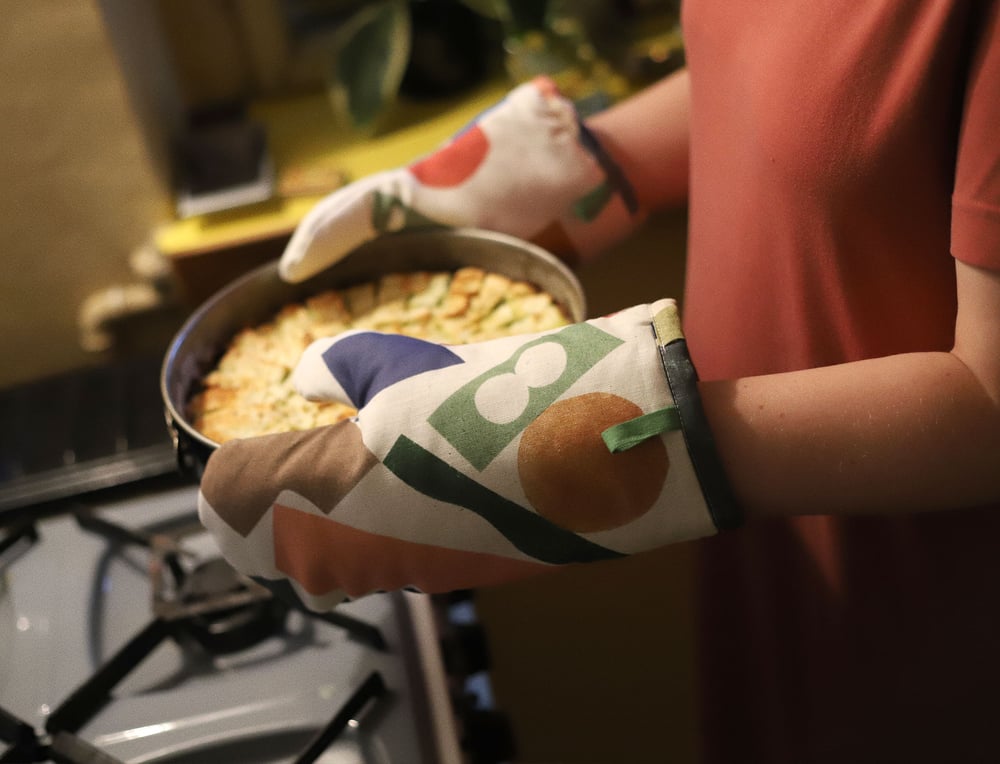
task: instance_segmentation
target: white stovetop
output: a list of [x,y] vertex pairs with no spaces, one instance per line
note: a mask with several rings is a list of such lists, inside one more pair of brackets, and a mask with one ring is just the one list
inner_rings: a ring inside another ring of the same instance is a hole
[[[358,762],[414,762],[430,737],[436,750],[426,761],[441,764],[460,761],[430,605],[422,595],[372,595],[337,609],[379,627],[389,646],[386,652],[375,651],[333,626],[293,612],[287,637],[273,637],[243,653],[193,661],[169,638],[117,687],[114,698],[80,732],[81,737],[124,762],[193,761],[180,755],[236,739],[250,739],[258,761],[285,761],[284,754],[264,753],[268,741],[293,753],[326,724],[353,689],[373,671],[379,671],[391,692],[319,760],[331,764]],[[146,570],[150,553],[140,548],[112,545],[95,534],[81,531],[70,516],[39,523],[40,541],[12,564],[0,586],[0,705],[42,731],[48,714],[151,618],[151,592]],[[101,517],[136,529],[194,511],[196,488],[183,488],[100,508]],[[211,542],[200,541],[201,551],[211,553]]]

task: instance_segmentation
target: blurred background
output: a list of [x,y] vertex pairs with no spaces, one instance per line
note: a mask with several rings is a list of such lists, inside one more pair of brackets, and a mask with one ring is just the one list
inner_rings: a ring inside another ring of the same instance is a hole
[[[676,1],[668,0],[582,0],[571,2],[272,0],[5,0],[0,25],[0,176],[0,228],[4,233],[4,275],[0,285],[0,391],[6,452],[20,448],[12,432],[31,429],[60,455],[70,453],[51,428],[14,415],[21,391],[90,370],[147,360],[155,368],[174,332],[196,305],[239,273],[278,256],[299,219],[322,196],[354,178],[408,162],[437,145],[518,82],[540,73],[551,73],[584,114],[597,111],[684,64]],[[477,594],[477,607],[491,634],[493,690],[511,718],[522,762],[695,761],[697,721],[689,590],[690,552],[682,545],[665,552]],[[685,232],[683,213],[657,216],[610,257],[580,272],[593,315],[682,291]],[[59,404],[59,386],[47,386],[61,418],[89,407],[86,395]],[[0,464],[0,481],[16,482],[25,475]],[[147,398],[156,406],[155,374]]]
[[[673,3],[662,0],[608,0],[567,3],[436,0],[361,2],[354,0],[8,0],[0,27],[3,105],[0,208],[6,234],[6,275],[2,288],[2,330],[8,362],[0,371],[0,387],[102,359],[100,353],[138,341],[120,319],[161,307],[159,300],[198,302],[231,273],[210,274],[226,262],[249,268],[254,258],[274,256],[303,212],[325,193],[353,178],[408,161],[433,147],[514,84],[539,72],[553,73],[584,112],[600,108],[677,65],[683,56]],[[235,250],[259,243],[258,253]]]

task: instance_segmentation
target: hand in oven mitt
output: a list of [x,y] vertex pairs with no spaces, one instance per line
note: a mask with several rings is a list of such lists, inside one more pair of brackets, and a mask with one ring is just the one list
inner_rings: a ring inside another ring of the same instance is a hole
[[727,488],[697,397],[696,381],[672,299],[535,335],[521,335],[461,346],[443,346],[400,335],[355,331],[312,344],[294,373],[295,384],[306,397],[343,400],[360,409],[357,417],[328,427],[227,442],[211,456],[201,484],[200,515],[231,565],[317,610],[330,609],[346,596],[407,587],[430,593],[498,584],[564,565],[600,561],[707,535],[739,524],[740,515]]
[[633,191],[621,171],[579,119],[572,103],[558,92],[551,80],[540,78],[516,88],[437,151],[407,167],[381,172],[347,185],[321,200],[301,221],[286,248],[278,268],[283,279],[297,283],[322,270],[364,242],[379,235],[409,227],[433,225],[478,227],[531,240],[572,262],[579,254],[599,251],[632,230],[640,218]]

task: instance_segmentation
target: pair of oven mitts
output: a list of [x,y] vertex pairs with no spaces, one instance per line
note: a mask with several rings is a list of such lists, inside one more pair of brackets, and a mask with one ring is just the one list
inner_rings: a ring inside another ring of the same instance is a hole
[[[201,485],[199,513],[233,567],[318,611],[331,608],[347,596],[404,588],[436,592],[498,584],[559,566],[610,559],[714,533],[740,522],[705,421],[674,301],[664,300],[552,331],[447,347],[403,336],[357,331],[313,343],[293,374],[295,385],[307,398],[339,400],[360,409],[355,419],[315,430],[277,434],[223,444],[209,460]],[[382,173],[345,187],[319,203],[296,230],[280,264],[283,278],[301,281],[375,235],[425,223],[488,228],[532,240],[566,256],[600,249],[629,231],[640,219],[628,182],[550,82],[539,80],[519,87],[439,151],[409,167]]]

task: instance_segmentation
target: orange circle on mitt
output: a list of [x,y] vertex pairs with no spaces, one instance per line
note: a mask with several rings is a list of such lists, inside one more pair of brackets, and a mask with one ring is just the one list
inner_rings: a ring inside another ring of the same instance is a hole
[[622,397],[606,393],[590,393],[557,402],[544,411],[523,433],[518,452],[518,467],[522,485],[529,501],[538,513],[560,526],[575,532],[594,532],[622,526],[647,512],[659,496],[669,468],[669,459],[662,438],[652,438],[626,451],[612,455],[600,436],[606,428],[635,418],[643,413],[639,407]]

